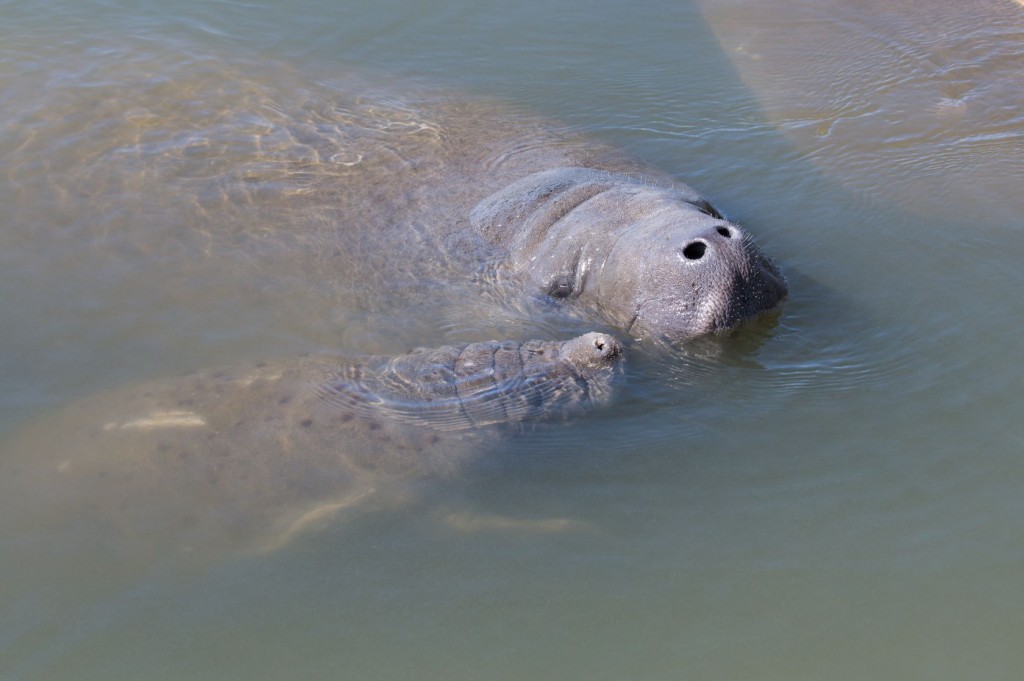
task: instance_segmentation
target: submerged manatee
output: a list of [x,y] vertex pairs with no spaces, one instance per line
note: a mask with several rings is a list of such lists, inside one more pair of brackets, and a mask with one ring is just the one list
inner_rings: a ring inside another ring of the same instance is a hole
[[8,537],[24,532],[35,541],[49,532],[68,534],[85,543],[123,542],[133,553],[162,546],[209,551],[214,547],[274,548],[304,530],[376,495],[382,503],[398,498],[408,480],[452,473],[471,456],[495,447],[494,438],[517,424],[563,418],[608,401],[622,355],[616,338],[592,332],[565,342],[491,342],[424,350],[389,358],[366,358],[353,362],[317,357],[232,370],[216,370],[130,388],[84,400],[27,428],[5,451],[0,476]]
[[[200,47],[174,50],[120,39],[108,47],[70,56],[61,48],[38,58],[48,85],[0,78],[0,202],[6,209],[0,247],[12,242],[18,257],[4,260],[30,286],[44,275],[64,316],[116,326],[102,337],[157,339],[175,346],[205,334],[236,333],[238,314],[262,331],[275,314],[277,331],[323,326],[315,344],[350,351],[491,337],[533,337],[532,326],[561,334],[607,324],[637,337],[680,341],[729,329],[779,304],[786,294],[785,280],[749,237],[689,186],[546,121],[501,106],[408,84],[384,85],[356,77],[319,74],[292,66],[209,54]],[[603,399],[619,345],[608,336],[588,336],[570,343],[488,344],[423,352],[345,369],[330,360],[307,360],[237,372],[208,372],[78,402],[27,430],[4,458],[2,525],[19,518],[48,532],[92,522],[96,538],[115,525],[144,545],[273,544],[370,496],[394,499],[406,480],[453,470],[465,457],[483,449],[501,426],[555,416]],[[88,335],[74,325],[65,337]]]
[[448,327],[484,329],[508,310],[513,318],[541,314],[570,317],[588,328],[605,323],[635,336],[680,341],[728,329],[780,304],[787,287],[778,270],[739,226],[727,221],[694,189],[603,145],[557,129],[555,125],[490,104],[408,86],[399,94],[354,78],[315,79],[282,65],[237,63],[196,53],[154,54],[150,70],[141,69],[139,53],[120,62],[114,49],[53,66],[66,72],[46,88],[5,83],[0,113],[12,124],[0,132],[3,167],[14,168],[3,204],[25,218],[26,234],[44,224],[62,225],[62,245],[78,239],[96,271],[140,280],[150,287],[161,278],[175,291],[200,281],[267,281],[289,309],[320,296],[304,314],[309,321],[386,310],[379,319],[458,316]]

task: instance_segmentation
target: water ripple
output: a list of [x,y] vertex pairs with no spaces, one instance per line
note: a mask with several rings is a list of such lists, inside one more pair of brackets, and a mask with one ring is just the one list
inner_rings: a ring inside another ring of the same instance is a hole
[[703,3],[707,18],[746,82],[756,94],[770,119],[806,152],[806,157],[858,191],[881,196],[931,215],[968,217],[997,203],[1015,202],[1007,216],[1024,211],[1015,181],[1024,171],[1024,114],[1018,105],[1021,86],[1020,40],[1024,33],[1024,9],[1004,2],[941,2],[929,8],[927,22],[916,2],[899,4],[873,0],[864,3],[798,2],[769,7],[752,3],[741,12],[727,12],[713,3]]

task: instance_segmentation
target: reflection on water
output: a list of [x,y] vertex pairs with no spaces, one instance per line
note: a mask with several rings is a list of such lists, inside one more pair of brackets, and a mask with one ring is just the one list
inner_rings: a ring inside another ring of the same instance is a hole
[[1019,105],[1021,85],[1020,39],[1024,34],[1024,10],[1017,1],[999,0],[924,2],[850,1],[766,3],[737,0],[708,0],[701,4],[708,22],[743,79],[759,99],[768,117],[800,147],[808,160],[839,176],[842,182],[866,194],[935,216],[951,214],[968,221],[979,212],[997,211],[1006,220],[1018,219],[1024,207],[1019,201],[1006,204],[1024,168],[1024,119]]
[[[624,383],[610,409],[486,443],[486,456],[447,479],[409,482],[396,502],[323,525],[270,555],[241,554],[224,545],[224,561],[130,563],[104,540],[105,528],[59,524],[39,533],[0,532],[0,677],[13,679],[360,678],[675,678],[710,679],[1015,678],[1021,667],[1019,565],[1024,556],[1019,396],[1024,388],[1020,254],[1020,6],[1003,3],[747,2],[740,0],[482,4],[475,1],[350,3],[45,1],[0,4],[0,467],[25,423],[46,422],[70,403],[219,366],[241,367],[267,357],[376,352],[503,338],[568,337],[591,329],[538,299],[507,300],[500,273],[478,259],[456,286],[424,285],[424,261],[382,272],[377,244],[367,239],[343,276],[334,271],[329,216],[341,212],[388,220],[381,203],[354,204],[344,185],[357,175],[385,183],[402,173],[433,173],[443,164],[436,151],[466,135],[492,143],[477,163],[496,173],[546,149],[531,109],[565,122],[542,125],[573,145],[579,132],[612,144],[707,193],[719,209],[754,233],[787,275],[792,295],[778,316],[671,352],[628,343]],[[232,527],[215,498],[203,499],[200,527]],[[408,194],[403,209],[437,211],[436,197]],[[403,233],[408,248],[431,248],[427,233]],[[0,518],[12,518],[12,495],[0,497]]]

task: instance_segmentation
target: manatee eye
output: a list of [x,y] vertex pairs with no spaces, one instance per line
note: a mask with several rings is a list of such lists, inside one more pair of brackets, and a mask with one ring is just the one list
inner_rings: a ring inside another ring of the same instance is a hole
[[546,290],[547,295],[556,298],[566,298],[573,294],[573,282],[569,275],[562,274],[556,277],[550,282]]
[[722,215],[708,202],[703,199],[695,201],[691,203],[702,212],[716,219],[723,219]]

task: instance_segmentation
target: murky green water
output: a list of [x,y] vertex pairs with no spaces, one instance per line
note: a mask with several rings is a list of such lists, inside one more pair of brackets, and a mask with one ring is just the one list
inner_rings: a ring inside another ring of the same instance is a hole
[[[210,92],[227,101],[285,92],[296,101],[326,102],[337,85],[357,77],[403,102],[403,88],[452,90],[516,120],[529,111],[618,147],[698,188],[755,235],[790,278],[791,295],[778,322],[669,360],[639,353],[630,358],[623,394],[609,411],[521,437],[457,479],[422,484],[408,506],[353,517],[267,555],[230,555],[188,566],[167,558],[139,567],[113,561],[93,536],[0,536],[0,677],[15,679],[543,678],[650,679],[1016,679],[1021,672],[1024,434],[1020,426],[1022,205],[1015,178],[1024,175],[1024,122],[1018,109],[1024,12],[1014,1],[891,9],[880,3],[573,3],[383,2],[379,3],[91,2],[0,3],[0,437],[69,403],[115,386],[249,359],[342,349],[390,352],[499,334],[556,332],[547,320],[442,314],[462,294],[438,292],[439,304],[368,310],[286,268],[288,258],[245,228],[249,201],[207,182],[197,169],[242,162],[244,149],[176,148],[175,183],[195,178],[203,196],[183,205],[146,186],[154,170],[129,157],[119,175],[85,162],[115,120],[149,130],[145,111],[123,101],[158,101],[181,118],[210,115]],[[194,224],[225,225],[240,248],[209,251],[212,239]],[[253,120],[233,122],[228,109],[223,135],[243,144]],[[133,75],[152,89],[109,96]],[[193,91],[163,74],[197,75]],[[277,189],[301,190],[302,177],[287,176]]]

